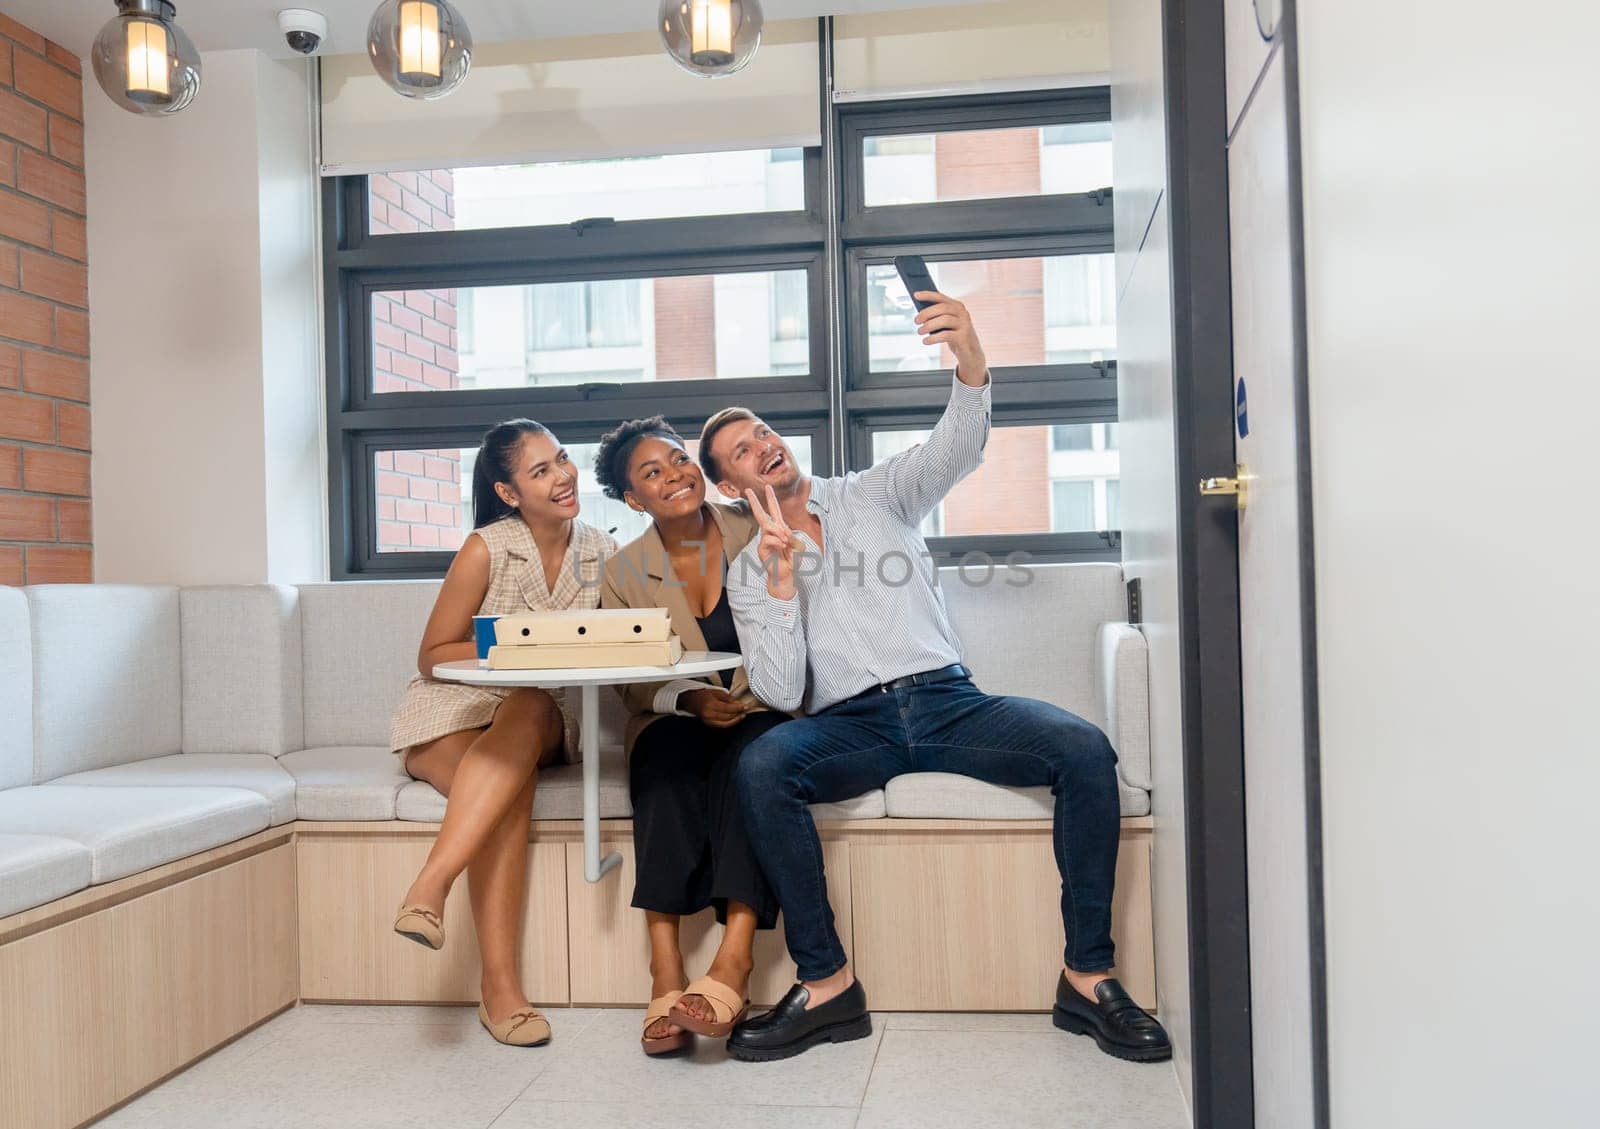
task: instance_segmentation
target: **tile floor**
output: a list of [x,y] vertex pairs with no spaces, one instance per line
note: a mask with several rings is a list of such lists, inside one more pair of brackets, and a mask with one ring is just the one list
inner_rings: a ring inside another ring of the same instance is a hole
[[1188,1129],[1188,1120],[1171,1064],[1138,1066],[1102,1056],[1090,1040],[1057,1032],[1046,1015],[880,1014],[869,1039],[821,1047],[783,1063],[747,1064],[728,1060],[720,1044],[702,1041],[690,1057],[648,1060],[637,1048],[641,1011],[548,1008],[555,1039],[546,1047],[519,1051],[490,1040],[470,1008],[305,1006],[282,1014],[97,1123],[114,1129],[365,1129],[587,1129],[593,1127],[816,1129],[981,1129]]

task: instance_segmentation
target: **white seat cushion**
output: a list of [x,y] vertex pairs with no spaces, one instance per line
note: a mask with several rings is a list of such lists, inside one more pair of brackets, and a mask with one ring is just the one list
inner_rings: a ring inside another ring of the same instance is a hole
[[[302,627],[304,740],[307,747],[356,747],[381,745],[389,739],[391,719],[416,669],[417,650],[441,582],[431,581],[363,581],[300,585],[299,610]],[[600,746],[621,743],[626,717],[619,695],[609,687],[599,689]],[[580,709],[578,691],[570,690],[568,703],[575,716]]]
[[1030,564],[1025,585],[1008,586],[1021,577],[1000,566],[986,584],[984,569],[975,566],[965,571],[950,566],[939,570],[940,588],[954,628],[961,640],[964,662],[974,673],[974,682],[987,693],[1030,697],[1062,707],[1103,729],[1107,724],[1095,677],[1100,624],[1126,620],[1126,595],[1120,564]]
[[24,589],[29,605],[33,642],[34,784],[40,784],[63,775],[181,752],[181,683],[179,590],[173,587],[96,584],[34,585]]
[[92,861],[90,850],[81,844],[67,839],[44,836],[17,834],[0,834],[0,918],[40,905],[86,888],[90,884]]
[[1119,787],[1120,813],[1123,818],[1143,816],[1149,815],[1151,811],[1151,801],[1150,794],[1147,790],[1130,785],[1119,777],[1118,783]]
[[[1054,813],[1054,799],[1048,787],[1013,787],[994,784],[955,774],[927,772],[905,774],[891,779],[885,789],[887,815],[892,818],[995,820],[1051,820]],[[1121,816],[1128,817],[1149,814],[1149,797],[1144,791],[1127,786],[1119,780]]]
[[[531,817],[535,820],[576,820],[582,818],[582,765],[556,765],[542,770]],[[600,798],[600,818],[631,818],[632,812],[626,768],[619,750],[602,751]],[[396,818],[403,820],[432,823],[442,822],[447,800],[426,782],[412,781],[401,788],[396,806]],[[818,822],[883,818],[886,811],[883,791],[873,791],[843,802],[812,805],[811,811]]]
[[326,582],[299,586],[299,604],[302,629],[304,742],[307,747],[374,746],[388,741],[390,721],[410,678],[415,675],[418,647],[441,582],[430,581]]
[[298,817],[302,820],[327,821],[382,821],[395,819],[397,794],[411,779],[404,771],[400,757],[385,747],[354,747],[346,746],[307,749],[285,754],[276,761],[295,780]]
[[215,753],[184,753],[65,776],[50,782],[49,786],[225,787],[246,789],[261,795],[270,805],[272,826],[288,823],[296,818],[296,792],[294,779],[273,757],[262,754]]
[[[576,820],[582,818],[582,764],[558,764],[541,769],[532,812],[533,820]],[[600,818],[630,818],[632,814],[626,769],[620,749],[601,750]],[[396,806],[396,817],[401,820],[433,823],[442,822],[447,801],[433,786],[421,781],[412,781],[400,789]]]
[[92,854],[91,882],[97,884],[111,881],[258,833],[270,825],[270,805],[263,797],[246,789],[186,787],[101,787],[44,785],[0,791],[0,826],[10,832],[66,838],[86,846]]
[[849,820],[878,819],[886,817],[886,802],[884,790],[878,789],[844,801],[810,805],[810,812],[817,823]]
[[180,593],[182,696],[182,748],[187,752],[281,754],[304,747],[299,599],[295,588],[271,585],[187,586]]
[[20,589],[0,586],[0,735],[0,790],[29,784],[33,774],[33,681],[31,648],[30,619],[26,597]]
[[1108,623],[1101,626],[1097,646],[1097,675],[1103,711],[1108,719],[1104,729],[1118,755],[1118,771],[1120,778],[1135,789],[1148,790],[1152,785],[1149,735],[1148,650],[1145,638],[1139,628],[1125,623]]

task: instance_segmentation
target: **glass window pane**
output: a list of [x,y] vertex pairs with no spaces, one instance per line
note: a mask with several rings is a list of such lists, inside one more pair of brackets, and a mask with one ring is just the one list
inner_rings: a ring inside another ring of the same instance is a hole
[[[377,506],[376,542],[379,553],[456,550],[473,528],[471,485],[477,451],[476,447],[435,450],[400,450],[376,452],[374,459]],[[580,518],[626,543],[644,532],[649,519],[621,502],[606,498],[598,488],[592,468],[599,443],[573,443],[566,446],[580,474]],[[803,472],[811,473],[812,447],[810,435],[786,437]],[[714,486],[708,486],[708,496],[715,500],[720,497]],[[687,445],[693,455],[698,443],[691,439]]]
[[1094,483],[1090,481],[1072,480],[1051,481],[1051,527],[1053,531],[1093,529],[1094,494]]
[[862,140],[864,206],[872,207],[1090,191],[1112,185],[1110,123],[1083,123],[1030,127],[869,136]]
[[372,299],[372,391],[386,392],[555,386],[582,383],[776,376],[809,372],[810,362],[807,273],[799,270],[643,279],[615,279],[527,285],[378,293]]
[[[955,487],[921,528],[925,536],[1091,531],[1115,528],[1119,455],[1114,449],[1062,449],[1053,445],[1052,427],[1027,425],[993,427],[981,467]],[[874,431],[872,459],[876,462],[927,440],[928,430]],[[1103,425],[1070,425],[1097,428]]]
[[1112,185],[1111,140],[1111,127],[1109,122],[1052,125],[1041,130],[1041,192],[1049,194],[1089,192]]
[[1051,427],[1051,448],[1055,451],[1072,451],[1093,449],[1094,424],[1076,424],[1074,425],[1059,425]]
[[610,217],[618,221],[802,210],[804,206],[803,151],[797,148],[591,160],[375,174],[369,176],[369,232],[374,235],[431,231],[568,224],[583,218]]
[[[1115,301],[1114,258],[1110,253],[1053,257],[929,262],[929,270],[940,290],[964,302],[970,310],[992,365],[1084,364],[1115,357]],[[866,266],[869,355],[871,372],[912,372],[954,367],[948,351],[936,345],[923,345],[912,320],[916,312],[892,263]]]

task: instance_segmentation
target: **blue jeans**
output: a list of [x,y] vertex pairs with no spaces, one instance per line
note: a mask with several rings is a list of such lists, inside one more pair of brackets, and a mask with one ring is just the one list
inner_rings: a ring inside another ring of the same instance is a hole
[[1061,908],[1066,936],[1065,963],[1078,972],[1102,971],[1115,964],[1110,922],[1120,815],[1115,752],[1100,729],[1063,709],[1036,700],[983,694],[968,678],[860,695],[821,712],[771,729],[745,748],[736,771],[739,794],[755,853],[781,907],[788,947],[802,980],[818,981],[840,970],[848,960],[834,927],[825,885],[822,847],[807,804],[843,800],[881,787],[898,774],[943,771],[1010,786],[1049,785],[1054,795],[1054,852],[1062,880]]

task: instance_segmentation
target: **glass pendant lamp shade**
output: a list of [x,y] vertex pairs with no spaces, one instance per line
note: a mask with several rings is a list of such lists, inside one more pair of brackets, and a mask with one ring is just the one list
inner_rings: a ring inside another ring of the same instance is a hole
[[193,44],[175,22],[176,8],[166,0],[117,0],[118,15],[105,25],[95,39],[91,53],[92,68],[100,86],[120,106],[132,112],[147,115],[171,114],[184,109],[193,99],[201,84],[201,62]]
[[368,33],[369,56],[376,73],[392,88],[406,97],[427,100],[443,97],[457,88],[466,77],[471,65],[472,39],[464,19],[447,0],[384,0],[370,19]]
[[671,58],[683,69],[702,77],[721,77],[735,73],[749,63],[760,44],[764,19],[758,0],[661,0],[659,27],[662,41]]

